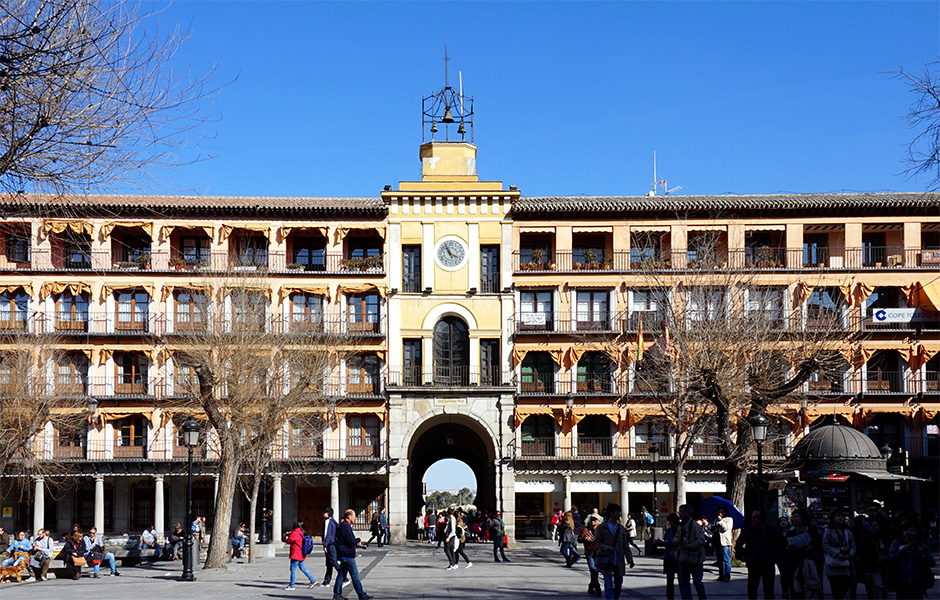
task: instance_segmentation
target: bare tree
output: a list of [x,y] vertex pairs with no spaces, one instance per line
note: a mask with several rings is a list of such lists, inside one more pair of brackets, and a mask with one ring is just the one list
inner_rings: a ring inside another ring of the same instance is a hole
[[288,323],[267,318],[267,296],[247,282],[230,282],[218,288],[218,302],[212,302],[208,295],[202,296],[191,327],[175,346],[176,383],[185,399],[179,408],[205,414],[219,455],[219,483],[212,537],[205,568],[225,568],[229,552],[229,534],[234,500],[239,488],[239,477],[247,471],[247,488],[251,503],[251,542],[253,546],[257,500],[261,480],[270,461],[283,457],[290,421],[325,414],[331,406],[326,376],[342,356],[355,349],[354,340],[340,329],[321,322]]
[[49,190],[58,192],[108,188],[119,182],[138,184],[154,168],[180,165],[176,152],[199,136],[197,129],[206,122],[204,100],[217,91],[209,86],[215,70],[194,79],[171,68],[173,59],[188,36],[176,30],[163,37],[151,24],[154,13],[142,11],[137,3],[82,0],[10,0],[0,5],[0,188],[10,192]]
[[928,187],[932,190],[937,190],[940,185],[940,60],[924,64],[923,71],[919,76],[899,68],[894,77],[904,81],[915,98],[905,118],[909,125],[915,132],[913,140],[908,144],[906,162],[909,166],[904,172],[910,176],[926,175],[929,179]]
[[[696,444],[703,444],[721,457],[726,467],[729,496],[738,506],[742,506],[754,441],[747,417],[766,412],[771,405],[797,401],[803,391],[803,384],[815,374],[831,376],[838,367],[834,350],[845,337],[844,323],[837,319],[818,319],[808,328],[803,322],[802,298],[793,297],[788,305],[784,304],[786,286],[769,284],[759,269],[749,268],[745,256],[731,256],[717,235],[699,235],[689,250],[667,259],[658,250],[639,266],[641,285],[630,284],[648,294],[657,309],[644,314],[643,337],[654,345],[644,352],[644,360],[634,365],[633,392],[655,395],[671,428],[677,502],[684,502],[685,465]],[[611,346],[614,353],[637,356],[639,332],[618,335]],[[623,315],[624,319],[636,319],[636,315]],[[751,256],[756,258],[760,250],[755,248]],[[630,329],[640,329],[635,322]]]

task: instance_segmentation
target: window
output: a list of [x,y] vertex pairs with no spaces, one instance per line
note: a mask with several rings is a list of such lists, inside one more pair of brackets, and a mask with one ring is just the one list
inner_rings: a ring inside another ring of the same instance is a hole
[[402,292],[416,293],[422,291],[421,282],[421,246],[403,246],[403,273]]
[[11,355],[6,355],[4,362],[0,363],[0,393],[11,396],[16,394],[17,381],[16,372]]
[[712,267],[716,267],[725,261],[725,252],[721,245],[723,233],[715,231],[694,231],[689,234],[687,246],[687,258],[689,267],[693,268]]
[[804,266],[824,266],[828,264],[830,255],[828,245],[828,234],[808,234],[804,235],[803,248],[803,262]]
[[521,426],[522,456],[555,456],[555,421],[550,415],[531,415],[525,419]]
[[87,444],[87,428],[74,423],[72,426],[60,426],[55,431],[55,446],[53,452],[54,458],[84,458]]
[[300,293],[295,293],[290,296],[291,302],[291,329],[297,331],[323,331],[324,319],[323,313],[324,307],[323,296],[314,294]]
[[289,456],[300,458],[323,458],[324,454],[323,438],[322,433],[324,426],[323,420],[318,417],[303,418],[299,417],[291,421],[289,447]]
[[148,380],[148,362],[143,356],[135,354],[123,354],[114,358],[115,369],[115,396],[139,396],[147,394]]
[[655,347],[644,353],[643,360],[635,362],[631,365],[632,373],[632,382],[631,393],[639,395],[656,395],[668,393],[671,389],[672,363],[663,356],[658,348]]
[[689,322],[712,323],[723,320],[726,316],[725,305],[725,291],[720,288],[695,288],[688,291],[686,309]]
[[484,245],[480,247],[481,255],[481,293],[498,293],[500,290],[500,270],[499,245]]
[[886,236],[883,232],[862,233],[862,251],[863,252],[862,261],[863,266],[871,267],[885,264],[886,260]]
[[238,236],[236,248],[237,254],[237,266],[246,267],[268,267],[268,237],[260,235],[252,235],[244,234]]
[[435,382],[447,385],[469,385],[469,332],[466,324],[461,318],[451,316],[442,318],[435,326],[433,343],[434,347],[434,358]]
[[27,314],[29,303],[29,296],[21,289],[14,293],[9,291],[0,294],[0,329],[5,330],[26,330],[27,320]]
[[383,268],[383,243],[380,238],[367,236],[351,237],[347,237],[347,258],[344,262],[344,269],[348,270],[363,271],[381,271]]
[[348,327],[351,332],[368,333],[380,333],[379,318],[380,298],[378,294],[358,294],[347,296],[348,316]]
[[779,268],[786,266],[786,253],[785,232],[777,231],[772,232],[766,231],[746,231],[745,236],[745,262],[747,267],[770,268]]
[[554,262],[553,249],[553,236],[549,235],[542,235],[522,234],[520,241],[520,266],[521,270],[548,270]]
[[122,292],[117,293],[117,314],[116,329],[119,331],[137,331],[144,332],[148,330],[149,312],[149,295],[144,291],[134,290],[136,291]]
[[207,319],[208,300],[205,294],[199,292],[181,291],[174,294],[176,304],[174,316],[175,331],[181,332],[192,331],[206,331]]
[[56,318],[55,327],[56,331],[87,331],[87,327],[89,319],[89,300],[85,294],[74,295],[68,291],[64,291],[56,300]]
[[187,265],[200,266],[205,266],[209,264],[210,256],[209,243],[210,245],[210,239],[204,236],[181,236],[180,241],[181,257]]
[[663,234],[659,233],[643,232],[635,232],[631,234],[631,268],[651,268],[664,266],[662,256],[663,238]]
[[119,248],[119,252],[120,260],[126,262],[134,262],[143,265],[149,265],[150,259],[151,241],[149,236],[132,234],[128,234],[115,241]]
[[67,234],[64,239],[63,244],[64,268],[69,269],[91,269],[91,240],[89,236],[76,234]]
[[784,325],[785,314],[784,309],[784,301],[785,287],[754,287],[747,289],[747,299],[746,310],[748,318],[754,321],[779,327]]
[[577,330],[603,330],[610,329],[610,316],[608,304],[610,292],[605,290],[599,291],[578,291],[576,295],[576,312]]
[[380,393],[379,384],[379,361],[377,356],[371,355],[364,356],[352,356],[347,359],[347,381],[346,390],[348,395],[361,395],[372,396]]
[[501,385],[500,366],[499,339],[480,339],[480,348],[481,356],[480,360],[481,370],[481,385]]
[[128,457],[144,457],[147,443],[147,435],[148,425],[147,420],[142,417],[128,417],[120,420],[114,423],[114,432],[115,436],[114,451],[115,458]]
[[85,355],[68,353],[59,359],[56,366],[56,382],[55,389],[57,395],[68,396],[86,395],[88,379],[88,360]]
[[612,393],[612,364],[609,358],[605,353],[597,351],[585,352],[577,364],[577,393]]
[[606,249],[607,244],[604,235],[576,235],[573,244],[572,261],[575,268],[594,269],[599,269],[607,262],[611,260],[611,255]]
[[371,415],[366,416],[352,415],[346,418],[347,430],[347,456],[358,458],[376,458],[380,456],[379,450],[380,446],[380,423],[378,417]]
[[813,372],[807,380],[806,389],[810,394],[844,393],[848,388],[849,364],[838,352],[830,351],[821,354],[819,361],[822,366],[820,370]]
[[606,416],[596,415],[588,415],[577,424],[578,432],[578,456],[611,456],[612,450],[611,421]]
[[293,263],[301,265],[304,271],[316,271],[321,272],[326,270],[326,240],[321,237],[299,237],[293,239]]
[[846,308],[844,299],[841,292],[838,288],[830,287],[828,288],[817,288],[812,291],[806,301],[805,308],[806,328],[811,329],[825,329],[842,330],[844,326],[844,315]]
[[521,368],[521,393],[554,393],[554,363],[547,352],[529,352],[522,361]]
[[6,257],[8,262],[24,263],[28,263],[31,259],[29,234],[22,232],[8,232],[6,235]]
[[521,291],[520,296],[520,329],[524,331],[528,330],[547,331],[553,330],[553,291]]
[[239,331],[260,332],[265,331],[267,316],[268,300],[264,294],[241,290],[230,294],[232,317],[232,331]]
[[175,394],[180,395],[193,394],[198,393],[199,385],[199,381],[194,366],[182,358],[178,358],[175,362]]
[[419,386],[423,384],[422,369],[422,339],[405,339],[403,342],[403,378],[402,385],[411,386]]
[[647,288],[631,289],[630,304],[630,312],[628,326],[628,331],[637,331],[642,320],[644,331],[655,331],[662,330],[664,317],[663,313],[667,292],[661,289]]

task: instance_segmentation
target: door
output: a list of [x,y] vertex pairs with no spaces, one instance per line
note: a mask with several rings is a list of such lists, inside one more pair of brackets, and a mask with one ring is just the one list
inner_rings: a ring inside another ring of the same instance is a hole
[[435,381],[447,385],[469,385],[469,338],[467,325],[460,319],[452,316],[441,319],[435,327],[434,340]]
[[[330,505],[330,488],[299,487],[297,491],[298,517],[304,524],[304,529],[307,534],[315,537],[323,535],[323,509]],[[284,530],[283,524],[275,524],[275,531],[279,527]],[[339,507],[332,507],[335,515],[339,511]]]

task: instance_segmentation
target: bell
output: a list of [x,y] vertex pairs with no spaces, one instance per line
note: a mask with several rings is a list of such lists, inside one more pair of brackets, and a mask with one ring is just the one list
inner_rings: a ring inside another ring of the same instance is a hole
[[432,121],[432,124],[430,130],[431,133],[435,133],[438,132],[438,129],[436,125],[436,122]]
[[458,134],[463,135],[467,132],[466,131],[463,120],[461,121],[457,131]]
[[444,115],[442,118],[442,123],[451,123],[455,122],[450,107],[446,105]]

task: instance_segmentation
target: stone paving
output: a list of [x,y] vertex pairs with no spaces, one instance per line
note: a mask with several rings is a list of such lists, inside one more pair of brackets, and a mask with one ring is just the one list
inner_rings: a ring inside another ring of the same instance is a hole
[[[455,598],[464,599],[502,598],[525,599],[587,599],[588,570],[583,560],[568,570],[555,545],[548,541],[525,541],[507,551],[510,563],[494,563],[490,544],[469,544],[467,552],[473,562],[472,568],[466,569],[462,562],[459,570],[447,572],[445,554],[431,545],[411,542],[406,545],[368,549],[360,552],[358,562],[365,590],[378,600]],[[185,583],[177,580],[182,568],[181,562],[163,562],[119,569],[123,576],[91,579],[87,567],[82,581],[54,580],[43,582],[5,583],[0,586],[0,598],[36,597],[38,591],[45,598],[69,596],[102,599],[116,598],[142,600],[141,593],[155,600],[197,599],[202,600],[252,598],[285,600],[331,599],[331,591],[323,588],[307,589],[305,577],[298,571],[298,583],[294,591],[284,591],[290,575],[286,549],[278,549],[276,557],[249,564],[243,561],[232,562],[227,570],[196,570],[197,582]],[[665,598],[661,559],[637,557],[635,569],[628,569],[622,598],[655,599]],[[715,582],[716,568],[707,565],[705,579],[707,594],[713,598],[746,598],[744,568],[735,568],[730,583]],[[324,574],[323,562],[315,553],[306,560],[309,570],[319,580]],[[350,585],[343,590],[349,599],[356,600]],[[864,589],[859,585],[859,596],[864,598]]]

